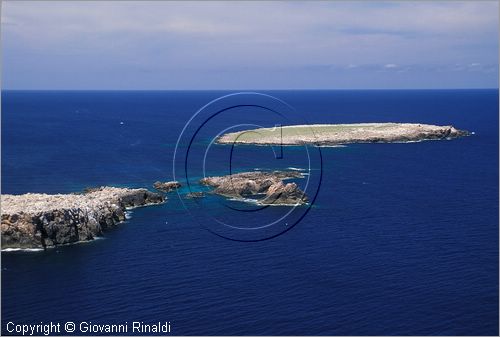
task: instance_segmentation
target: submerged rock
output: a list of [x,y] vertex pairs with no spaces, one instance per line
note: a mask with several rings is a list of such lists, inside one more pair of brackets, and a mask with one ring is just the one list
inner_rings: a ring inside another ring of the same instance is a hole
[[125,212],[126,208],[158,204],[166,201],[163,196],[144,189],[134,189],[107,187],[86,189],[83,194],[58,194],[54,195],[29,193],[22,195],[2,195],[1,241],[3,249],[8,248],[44,248],[58,245],[91,240],[101,235],[107,229],[125,220]]
[[154,188],[160,191],[165,192],[167,193],[172,191],[181,187],[181,184],[178,182],[177,181],[165,182],[156,181],[153,185]]
[[189,199],[200,198],[204,197],[204,193],[202,192],[193,192],[186,194],[184,197],[184,198]]
[[200,183],[214,188],[213,192],[223,196],[235,198],[243,198],[256,195],[260,195],[265,196],[257,203],[269,205],[292,205],[303,204],[307,202],[307,198],[304,192],[299,189],[296,183],[283,184],[283,180],[295,178],[302,178],[303,176],[300,172],[294,171],[279,171],[269,172],[255,171],[253,172],[244,172],[225,176],[209,177],[201,179]]

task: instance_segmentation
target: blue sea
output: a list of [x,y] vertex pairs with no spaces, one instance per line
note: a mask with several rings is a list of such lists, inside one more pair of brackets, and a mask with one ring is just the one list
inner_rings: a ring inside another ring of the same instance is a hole
[[[206,229],[209,222],[234,214],[229,220],[252,226],[269,222],[290,208],[270,207],[260,212],[253,205],[210,195],[199,201],[181,199],[176,193],[170,193],[166,204],[134,209],[129,220],[106,233],[102,239],[35,252],[2,252],[2,334],[8,334],[6,323],[88,322],[106,324],[170,322],[172,334],[181,335],[499,335],[499,177],[498,90],[481,90],[267,91],[263,92],[285,102],[296,111],[291,123],[301,118],[309,123],[407,122],[449,125],[475,133],[460,139],[400,144],[358,144],[342,147],[311,149],[317,155],[309,172],[302,147],[282,147],[282,158],[276,158],[268,147],[236,146],[230,169],[235,170],[304,168],[319,189],[311,192],[317,198],[309,205],[297,209],[301,215],[290,229],[272,239],[253,242],[227,240]],[[173,159],[179,136],[195,112],[214,99],[232,93],[220,91],[2,91],[1,177],[2,194],[78,192],[89,186],[105,185],[149,188],[157,180],[183,179],[188,170],[174,170]],[[191,160],[204,159],[206,175],[228,174],[227,146],[211,144],[214,135],[229,125],[240,123],[276,126],[276,116],[251,106],[242,106],[210,120],[194,138]],[[192,182],[179,193],[200,189],[194,182],[204,175],[197,169],[189,172]],[[241,209],[236,216],[229,206]]]

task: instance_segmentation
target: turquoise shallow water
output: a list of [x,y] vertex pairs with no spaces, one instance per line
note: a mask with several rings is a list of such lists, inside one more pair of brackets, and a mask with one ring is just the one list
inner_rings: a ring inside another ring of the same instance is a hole
[[[452,125],[475,132],[474,136],[454,140],[401,144],[360,144],[337,148],[322,148],[323,177],[316,201],[302,221],[280,237],[262,242],[244,243],[226,240],[209,233],[197,219],[230,218],[227,205],[249,209],[253,207],[211,196],[203,200],[203,211],[191,200],[184,201],[194,216],[187,212],[177,194],[171,194],[166,205],[135,209],[127,222],[106,234],[103,240],[52,249],[45,252],[2,252],[2,333],[6,334],[6,322],[37,323],[41,321],[110,323],[171,321],[173,334],[402,335],[498,335],[498,90],[460,90],[456,91],[282,91],[269,93],[292,105],[300,116],[312,123],[382,122],[387,121]],[[177,138],[192,114],[205,104],[227,92],[2,92],[2,193],[18,194],[27,192],[66,193],[97,185],[148,187],[156,180],[172,180],[172,160]],[[285,147],[283,160],[275,160],[268,148],[244,147],[234,154],[235,169],[303,167],[303,148]],[[193,159],[203,155],[211,135],[229,122],[274,123],[273,119],[246,108],[210,122],[193,145]],[[236,215],[243,224],[256,225],[282,215],[284,209],[271,207],[267,211]],[[208,174],[227,173],[227,151],[215,147],[209,153]],[[195,168],[190,174],[194,181],[201,176]]]

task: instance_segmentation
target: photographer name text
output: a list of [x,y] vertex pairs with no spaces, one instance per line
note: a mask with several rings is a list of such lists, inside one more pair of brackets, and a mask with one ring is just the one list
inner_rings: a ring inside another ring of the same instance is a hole
[[48,323],[41,322],[38,324],[20,324],[13,322],[8,322],[6,325],[6,331],[10,334],[29,336],[43,335],[48,336],[52,334],[70,334],[74,333],[81,334],[124,333],[136,333],[140,334],[157,333],[162,333],[166,334],[171,332],[171,323],[167,321],[151,323],[146,323],[139,321],[126,322],[118,324],[100,324],[86,321],[78,322],[72,322],[61,323],[47,322]]

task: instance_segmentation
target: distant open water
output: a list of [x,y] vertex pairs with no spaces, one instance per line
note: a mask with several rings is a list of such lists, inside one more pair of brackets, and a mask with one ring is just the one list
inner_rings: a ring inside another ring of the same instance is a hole
[[[291,104],[312,123],[413,122],[447,125],[476,132],[474,136],[448,141],[434,141],[405,144],[362,144],[322,149],[324,176],[316,204],[302,222],[276,239],[254,243],[240,243],[221,239],[202,229],[184,209],[176,194],[172,194],[165,205],[134,209],[126,223],[106,233],[103,240],[50,249],[45,252],[2,252],[2,333],[7,335],[6,323],[75,322],[87,321],[99,324],[170,321],[173,334],[360,335],[498,335],[498,90],[399,91],[279,91],[267,92]],[[107,185],[150,188],[154,180],[172,180],[172,156],[179,133],[192,114],[207,102],[228,92],[205,91],[139,92],[3,92],[2,97],[2,193],[20,194],[29,192],[64,193],[79,191],[88,186]],[[279,162],[250,146],[238,160],[242,167],[283,168]],[[214,157],[210,169],[211,175],[226,172],[227,159]],[[219,199],[209,196],[206,201],[214,212],[225,213]],[[294,148],[285,148],[284,158],[294,158]]]

